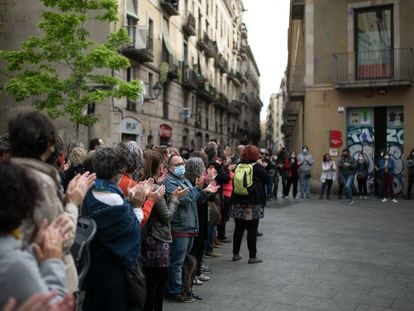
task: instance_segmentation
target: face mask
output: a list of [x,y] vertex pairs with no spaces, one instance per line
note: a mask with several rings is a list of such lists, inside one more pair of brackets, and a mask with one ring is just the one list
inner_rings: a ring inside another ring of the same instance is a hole
[[296,155],[292,155],[291,158],[296,158]]
[[304,148],[303,151],[303,153],[307,153],[308,151],[308,149]]
[[384,156],[384,159],[387,159],[385,160],[389,159],[389,156]]
[[380,156],[383,157],[384,155],[384,153],[380,153]]
[[174,173],[176,176],[183,177],[185,173],[185,166],[183,165],[179,165],[181,166],[175,167]]
[[359,157],[359,161],[363,161],[365,159],[363,157]]

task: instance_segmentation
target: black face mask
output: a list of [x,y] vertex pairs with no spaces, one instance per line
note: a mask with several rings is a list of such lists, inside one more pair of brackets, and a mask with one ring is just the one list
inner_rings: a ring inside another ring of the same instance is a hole
[[57,166],[57,161],[59,157],[60,153],[58,149],[55,146],[55,148],[51,155],[47,158],[45,162],[51,165],[56,166]]

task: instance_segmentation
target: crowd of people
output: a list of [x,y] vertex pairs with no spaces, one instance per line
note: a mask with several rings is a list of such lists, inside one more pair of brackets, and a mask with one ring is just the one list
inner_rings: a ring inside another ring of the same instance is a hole
[[[233,261],[239,261],[243,234],[247,229],[248,264],[257,264],[263,262],[257,255],[258,220],[263,217],[266,200],[265,188],[271,179],[260,159],[259,149],[253,145],[240,146],[234,154],[229,146],[221,147],[212,139],[204,149],[191,151],[164,146],[147,146],[143,151],[135,141],[127,141],[110,148],[99,138],[90,141],[88,151],[80,141],[64,143],[51,120],[40,112],[19,113],[8,125],[8,133],[0,137],[0,187],[3,197],[0,203],[0,310],[46,310],[73,310],[76,304],[81,310],[128,310],[132,305],[131,288],[128,276],[137,267],[141,268],[145,286],[144,302],[137,308],[144,310],[162,310],[164,298],[179,302],[191,302],[202,298],[194,294],[192,287],[209,281],[213,267],[208,266],[205,258],[222,256],[215,249],[224,243],[233,243]],[[89,246],[90,260],[86,277],[79,283],[77,267],[71,252],[77,232],[77,222],[80,216],[94,220],[97,230]],[[236,221],[233,237],[227,237],[226,224],[231,216]],[[233,183],[240,192],[235,193]]]
[[[27,112],[18,114],[9,124],[7,134],[0,137],[0,189],[3,196],[0,204],[0,309],[5,310],[73,310],[76,304],[81,310],[128,310],[131,306],[131,291],[128,274],[135,269],[142,270],[142,280],[146,289],[139,295],[144,297],[138,309],[162,311],[164,298],[183,303],[203,299],[192,292],[193,285],[200,285],[210,280],[213,267],[208,266],[205,258],[224,256],[216,250],[224,243],[232,243],[233,262],[242,260],[240,252],[244,231],[247,231],[248,264],[257,264],[264,261],[256,255],[259,220],[264,217],[264,208],[268,200],[278,199],[280,181],[282,198],[311,199],[311,171],[316,162],[306,145],[299,154],[282,149],[277,153],[251,145],[240,145],[234,153],[229,146],[220,146],[213,139],[201,150],[151,145],[142,150],[135,141],[127,141],[110,148],[99,137],[90,141],[88,151],[79,140],[64,144],[51,120],[40,112]],[[361,199],[367,199],[369,166],[366,157],[360,153],[356,159],[346,148],[336,162],[326,153],[321,162],[320,188],[319,199],[330,199],[334,182],[338,181],[338,199],[346,195],[349,205],[353,204],[353,184],[356,179],[358,186],[357,193]],[[79,284],[78,269],[71,254],[79,217],[87,217],[96,223],[97,230],[89,247],[90,261],[85,279]],[[383,202],[390,200],[397,203],[393,190],[393,171],[396,165],[386,150],[374,165],[379,194]],[[414,175],[414,149],[406,160],[409,173],[407,198],[410,198]],[[227,237],[226,224],[230,218],[235,219],[233,237]]]
[[[319,189],[319,199],[331,199],[331,193],[335,181],[337,181],[338,187],[337,195],[340,200],[346,195],[348,205],[354,205],[354,194],[358,195],[360,199],[368,199],[368,188],[383,202],[391,201],[398,204],[393,183],[395,168],[395,162],[387,150],[381,150],[380,155],[375,162],[374,169],[371,176],[369,169],[369,162],[366,156],[362,153],[351,155],[349,150],[345,148],[335,162],[328,154],[324,154],[321,163],[320,172],[321,170]],[[288,153],[284,147],[278,152],[273,154],[265,148],[261,148],[261,157],[259,161],[265,168],[270,179],[265,188],[267,200],[278,199],[278,186],[280,181],[282,185],[282,198],[288,199],[291,192],[293,199],[310,199],[311,170],[314,163],[314,159],[307,146],[303,146],[302,151],[298,156],[295,151]],[[411,200],[411,192],[414,181],[414,149],[410,151],[406,162],[408,173],[408,182],[406,198]],[[298,185],[301,186],[298,193]]]

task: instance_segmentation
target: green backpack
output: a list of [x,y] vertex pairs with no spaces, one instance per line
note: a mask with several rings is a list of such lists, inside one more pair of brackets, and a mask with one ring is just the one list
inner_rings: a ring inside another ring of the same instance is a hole
[[233,192],[238,195],[250,195],[255,191],[255,187],[253,177],[253,167],[255,163],[241,163],[236,166],[234,173],[233,184]]

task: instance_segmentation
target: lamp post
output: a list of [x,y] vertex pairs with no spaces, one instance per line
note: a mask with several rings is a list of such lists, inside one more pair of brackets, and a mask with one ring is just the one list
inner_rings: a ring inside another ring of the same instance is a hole
[[154,96],[150,97],[145,97],[144,99],[145,101],[154,100],[158,98],[161,92],[162,88],[161,82],[157,81],[152,88],[153,92],[152,95]]

